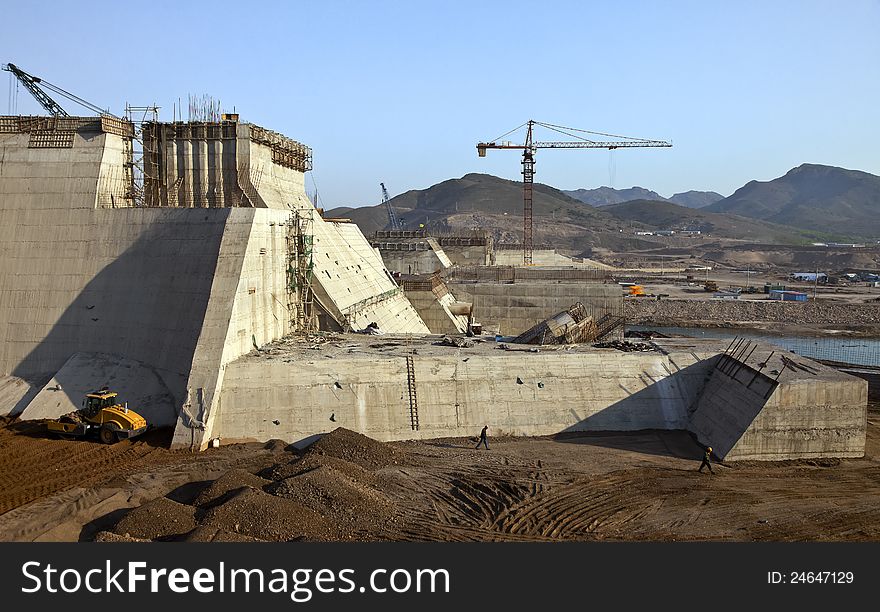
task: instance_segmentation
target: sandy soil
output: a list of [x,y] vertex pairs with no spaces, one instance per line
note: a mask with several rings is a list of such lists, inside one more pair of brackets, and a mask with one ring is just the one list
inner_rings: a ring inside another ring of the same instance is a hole
[[92,442],[47,440],[11,422],[0,428],[0,507],[9,511],[0,518],[0,538],[7,540],[319,540],[428,540],[457,541],[556,540],[880,540],[880,405],[869,411],[868,440],[865,459],[716,464],[716,475],[698,473],[700,450],[687,433],[665,431],[490,439],[490,450],[474,450],[475,438],[383,443],[343,430],[336,430],[303,454],[280,443],[227,446],[195,455],[166,450],[151,438],[109,447]]

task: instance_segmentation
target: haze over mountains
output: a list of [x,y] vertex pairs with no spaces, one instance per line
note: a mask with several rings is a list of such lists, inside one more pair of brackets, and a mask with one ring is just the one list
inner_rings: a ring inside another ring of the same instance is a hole
[[[578,248],[587,243],[612,243],[637,248],[636,230],[695,229],[721,237],[792,243],[814,240],[820,237],[863,239],[880,239],[880,177],[868,173],[827,166],[804,164],[769,182],[751,181],[726,199],[714,192],[688,191],[667,199],[652,191],[639,187],[621,190],[606,187],[565,192],[543,184],[534,185],[534,213],[537,242],[550,242],[560,248]],[[475,228],[488,229],[500,240],[514,243],[522,239],[522,183],[483,174],[468,174],[459,179],[451,179],[421,190],[412,190],[394,197],[390,202],[409,230],[424,224],[432,229],[461,231]],[[351,218],[368,235],[389,225],[384,205],[357,208],[343,207],[327,211],[326,216]]]
[[713,191],[689,191],[673,195],[669,198],[665,198],[656,192],[637,186],[627,189],[618,189],[605,186],[594,189],[581,189],[564,191],[565,194],[593,206],[605,206],[628,201],[639,200],[667,201],[691,208],[699,208],[721,200],[725,197]]

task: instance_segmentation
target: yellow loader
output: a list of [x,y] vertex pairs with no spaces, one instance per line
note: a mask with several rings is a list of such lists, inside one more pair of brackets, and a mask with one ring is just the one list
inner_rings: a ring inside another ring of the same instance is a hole
[[111,444],[123,439],[136,437],[147,430],[147,422],[140,414],[128,408],[127,402],[122,402],[117,398],[118,394],[105,388],[96,392],[87,394],[83,401],[81,409],[63,416],[59,419],[47,422],[47,430],[64,438],[82,437],[96,431],[102,443]]

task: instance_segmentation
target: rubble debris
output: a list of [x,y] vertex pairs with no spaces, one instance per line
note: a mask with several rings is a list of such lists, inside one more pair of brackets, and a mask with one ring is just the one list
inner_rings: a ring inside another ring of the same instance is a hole
[[259,477],[241,469],[231,469],[198,494],[193,503],[197,506],[208,506],[217,504],[232,491],[248,486],[255,488],[261,488],[271,481]]
[[612,331],[623,322],[623,318],[610,314],[606,314],[597,321],[587,311],[586,307],[581,302],[577,302],[569,308],[539,323],[513,339],[514,343],[545,345],[583,343],[593,341],[606,335]]
[[654,330],[627,330],[624,334],[624,338],[634,338],[646,340],[651,340],[657,338],[670,338],[670,336],[661,332]]
[[459,348],[472,348],[475,342],[461,338],[457,338],[446,335],[439,341],[432,344],[442,346],[449,346]]
[[649,352],[658,350],[657,347],[652,344],[646,343],[638,343],[626,341],[615,340],[604,342],[596,343],[592,345],[595,348],[610,348],[625,352]]
[[359,332],[363,334],[374,335],[382,335],[383,333],[376,322],[372,322],[367,325],[364,329]]

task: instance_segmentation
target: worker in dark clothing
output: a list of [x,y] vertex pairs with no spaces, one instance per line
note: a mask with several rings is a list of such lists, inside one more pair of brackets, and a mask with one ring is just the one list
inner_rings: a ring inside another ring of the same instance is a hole
[[481,444],[485,445],[486,450],[489,450],[487,439],[487,435],[488,425],[484,425],[480,435],[480,439],[475,448],[479,449]]
[[714,475],[714,472],[711,465],[710,458],[711,460],[712,447],[707,447],[704,454],[700,467],[698,471],[702,472],[704,467],[708,467],[710,473]]

